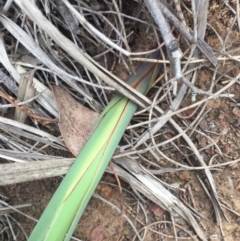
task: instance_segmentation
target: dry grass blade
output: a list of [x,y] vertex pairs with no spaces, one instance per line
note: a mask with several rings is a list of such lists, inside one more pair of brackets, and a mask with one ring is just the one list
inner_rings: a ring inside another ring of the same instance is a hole
[[[217,64],[217,59],[214,54],[212,48],[203,40],[197,37],[196,40],[193,31],[188,28],[187,30],[185,25],[178,20],[178,18],[168,9],[168,5],[165,0],[162,0],[161,0],[159,4],[160,7],[163,13],[170,22],[176,27],[183,37],[191,43],[194,44],[196,44],[199,49],[215,67]],[[206,9],[203,9],[205,10],[201,12],[203,12],[207,13]],[[161,2],[162,1],[164,2],[164,4]]]
[[[20,66],[17,65],[15,70],[12,64],[9,60],[8,56],[6,52],[2,38],[0,38],[0,45],[1,53],[0,60],[4,66],[8,71],[17,83],[19,83],[21,78],[20,74],[26,73],[26,70],[25,70]],[[40,96],[39,96],[38,100],[42,106],[43,106],[54,115],[57,116],[56,111],[54,108],[54,103],[52,107],[50,100],[49,102],[49,96],[51,99],[51,92],[40,82],[37,79],[33,78],[34,86],[38,92],[43,94]],[[36,50],[37,46],[36,45],[32,47]],[[4,81],[5,86],[8,82],[9,83],[8,81]],[[15,89],[9,88],[12,91]],[[29,38],[27,34],[26,38]],[[17,93],[12,92],[15,94]]]
[[13,66],[9,60],[7,53],[5,49],[2,37],[0,37],[0,49],[1,53],[0,60],[1,62],[11,75],[18,84],[20,80],[20,75],[18,74],[16,70]]
[[[33,81],[34,71],[32,71],[32,72],[24,76],[20,79],[18,96],[18,100],[21,101],[27,101],[34,97],[35,93],[35,89],[33,87]],[[22,112],[18,109],[16,109],[14,119],[19,122],[24,123],[28,115]],[[32,103],[31,102],[26,105],[30,108],[32,107]]]
[[[196,16],[198,20],[198,23],[206,23],[204,24],[197,24],[198,36],[201,40],[202,39],[204,38],[206,27],[207,21],[208,1],[203,1],[199,3],[201,4],[197,4],[198,8],[197,11],[198,15]],[[222,209],[221,209],[215,189],[215,186],[214,181],[211,174],[209,170],[206,170],[206,174],[210,183],[211,189],[212,187],[213,202],[216,214],[217,220],[217,221],[220,225],[221,221],[221,217],[220,213],[223,215]],[[175,110],[178,109],[184,97],[187,87],[186,85],[182,85],[177,97],[173,101],[170,109],[166,111],[166,114],[172,113],[174,109]],[[155,124],[152,128],[151,133],[152,135],[164,125],[168,120],[168,118],[164,118]],[[136,147],[140,145],[146,141],[147,139],[151,137],[150,133],[146,132],[138,142],[136,145]],[[193,56],[193,57],[197,58],[199,53],[197,49],[194,49]],[[206,166],[205,165],[204,161],[200,155],[199,156],[199,160],[201,164],[201,165]],[[195,67],[193,63],[187,67],[191,70]],[[192,73],[187,76],[188,79],[192,78]],[[195,146],[194,149],[196,150]]]
[[164,187],[162,185],[158,180],[143,167],[137,162],[133,160],[128,160],[119,158],[114,160],[114,168],[117,172],[119,176],[132,185],[135,189],[141,193],[146,197],[162,207],[163,209],[167,210],[174,215],[177,213],[182,217],[190,224],[197,234],[201,240],[205,241],[207,240],[203,232],[196,221],[191,212],[182,202],[173,195]]
[[21,204],[23,205],[18,205],[7,207],[0,207],[0,216],[3,215],[15,212],[14,208],[15,209],[20,209],[31,206],[31,204]]
[[6,118],[2,117],[0,117],[0,123],[3,123],[10,131],[13,130],[14,127],[18,128],[26,133],[35,134],[33,135],[39,136],[42,141],[48,143],[56,143],[59,147],[60,149],[62,146],[63,150],[65,145],[64,145],[63,141],[59,140],[60,139],[48,133],[38,129],[22,123]]
[[[141,97],[139,98],[144,99],[142,95],[129,86],[119,79],[115,78],[118,82],[117,83],[110,78],[103,72],[96,67],[86,56],[82,51],[78,48],[68,39],[61,34],[42,14],[29,0],[23,1],[15,0],[24,11],[47,33],[54,39],[55,42],[71,56],[90,71],[103,80],[111,86],[115,88],[120,92],[133,101],[143,107],[143,103],[134,96]],[[8,25],[10,22],[6,17],[2,15],[1,20],[4,25],[7,29]],[[25,47],[28,48],[32,41],[25,45]],[[31,48],[31,52],[35,53],[34,48]],[[59,68],[59,70],[55,72],[63,72]],[[72,81],[67,83],[71,86]],[[29,37],[25,34],[27,39]],[[13,31],[10,32],[14,35]],[[48,60],[48,58],[45,59]]]
[[0,175],[0,186],[1,186],[25,182],[47,178],[66,174],[75,159],[76,158],[70,158],[66,159],[60,158],[58,159],[51,159],[43,161],[28,162],[22,163],[19,166],[19,163],[9,164],[1,164]]
[[[53,116],[58,117],[57,108],[56,110],[56,105],[53,99],[53,95],[50,89],[48,88],[37,79],[34,76],[33,81],[33,83],[34,87],[39,94],[40,94],[37,99],[38,102],[49,112],[53,115]],[[27,74],[26,73],[27,71],[20,65],[17,64],[16,67],[17,72],[21,75]]]
[[[56,74],[61,78],[70,86],[71,86],[81,93],[82,95],[91,100],[92,100],[92,97],[87,95],[83,90],[76,85],[76,83],[71,81],[71,78],[78,79],[79,81],[79,78],[77,78],[67,73],[56,65],[41,48],[36,44],[32,38],[17,25],[12,21],[5,16],[1,14],[0,19],[0,20],[6,29],[20,42],[34,55],[43,63],[47,66]],[[15,68],[14,71],[16,72]],[[19,79],[19,74],[18,77]],[[80,79],[81,82],[82,80]]]

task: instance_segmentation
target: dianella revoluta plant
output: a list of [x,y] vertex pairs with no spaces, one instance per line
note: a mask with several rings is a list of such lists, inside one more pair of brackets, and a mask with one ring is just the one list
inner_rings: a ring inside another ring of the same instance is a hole
[[[94,132],[80,153],[50,201],[33,231],[28,241],[55,241],[70,240],[73,232],[80,218],[103,174],[122,136],[138,106],[121,94],[117,93],[100,116],[99,120]],[[144,62],[136,69],[135,73],[129,76],[127,83],[144,95],[151,87],[158,74],[160,68],[160,64],[148,62]],[[160,52],[156,51],[148,57],[157,60],[160,56]]]

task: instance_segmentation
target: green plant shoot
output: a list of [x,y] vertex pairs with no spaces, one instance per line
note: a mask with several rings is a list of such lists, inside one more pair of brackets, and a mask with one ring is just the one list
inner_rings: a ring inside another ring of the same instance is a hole
[[[80,218],[103,174],[119,142],[133,115],[137,108],[137,105],[122,95],[117,93],[100,116],[99,123],[90,139],[82,150],[50,201],[33,231],[28,241],[69,241]],[[160,65],[156,63],[145,62],[138,67],[135,74],[130,75],[126,82],[142,94],[146,94],[151,87],[159,71]],[[160,55],[159,51],[150,54],[150,58],[158,59]]]

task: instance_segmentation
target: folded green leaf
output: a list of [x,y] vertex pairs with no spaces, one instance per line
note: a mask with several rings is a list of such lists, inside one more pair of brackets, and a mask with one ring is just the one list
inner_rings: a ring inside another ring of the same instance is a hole
[[[44,212],[37,225],[30,236],[29,241],[55,241],[70,240],[73,232],[81,216],[104,172],[118,144],[136,109],[137,105],[125,97],[120,94],[116,94],[102,114],[100,122],[93,134],[77,158],[75,162],[63,180]],[[137,69],[135,75],[131,75],[127,82],[138,91],[144,94],[150,89],[159,71],[159,64],[153,63],[142,63]],[[159,58],[160,54],[158,51],[150,55],[150,58]]]

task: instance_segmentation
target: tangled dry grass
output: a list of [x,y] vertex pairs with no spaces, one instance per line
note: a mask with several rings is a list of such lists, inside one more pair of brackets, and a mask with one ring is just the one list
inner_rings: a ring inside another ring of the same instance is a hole
[[[74,160],[68,150],[62,138],[57,124],[59,116],[50,85],[56,84],[68,91],[78,102],[99,113],[104,109],[116,90],[123,94],[139,105],[139,109],[129,125],[112,162],[113,168],[121,179],[129,183],[132,189],[124,188],[123,193],[135,200],[132,206],[125,200],[126,210],[135,210],[128,214],[119,208],[117,204],[96,193],[96,197],[122,214],[129,224],[127,234],[131,240],[204,240],[236,240],[240,233],[237,223],[240,209],[238,202],[240,197],[238,193],[239,185],[238,163],[240,159],[238,130],[240,113],[239,106],[239,1],[172,1],[168,3],[164,0],[158,1],[102,1],[36,1],[36,6],[28,0],[0,1],[1,12],[0,17],[2,35],[0,39],[1,82],[0,91],[0,184],[3,188],[0,194],[0,240],[26,240],[29,234],[14,217],[12,213],[19,213],[34,222],[36,219],[28,215],[29,202],[12,204],[4,193],[14,184],[56,176],[65,174]],[[151,60],[162,63],[162,73],[156,81],[149,95],[145,97],[125,84],[124,80],[141,61],[147,61],[144,56],[161,47],[164,42],[168,52],[162,60]],[[82,231],[83,239],[94,240],[93,231],[89,234]],[[120,231],[113,233],[109,240],[116,238]],[[162,209],[167,210],[169,215],[162,216]],[[233,223],[230,229],[225,220],[229,220]],[[148,206],[150,201],[158,206]],[[149,214],[148,209],[153,213],[154,217]],[[112,183],[106,182],[111,187]],[[103,239],[108,237],[104,234]]]

